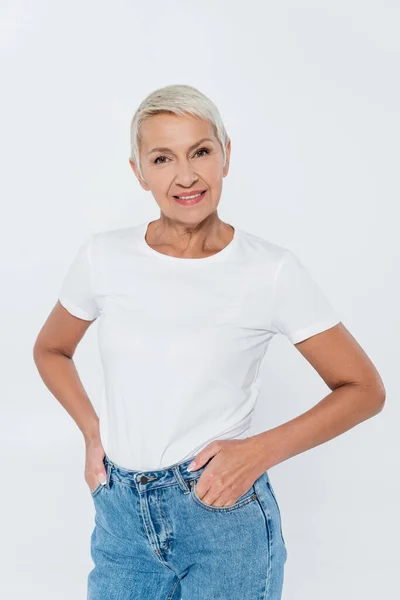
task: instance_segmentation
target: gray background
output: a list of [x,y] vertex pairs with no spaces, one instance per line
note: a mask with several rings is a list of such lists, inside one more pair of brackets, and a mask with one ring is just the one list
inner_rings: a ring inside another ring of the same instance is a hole
[[[2,543],[0,594],[9,600],[28,598],[44,600],[85,598],[87,572],[92,568],[88,542],[94,525],[94,508],[84,476],[84,442],[78,427],[44,385],[33,362],[32,349],[38,331],[54,305],[63,276],[81,241],[92,232],[126,226],[159,217],[155,200],[140,187],[128,163],[130,120],[139,102],[154,89],[174,83],[192,84],[212,98],[219,108],[232,141],[231,172],[226,176],[218,213],[221,219],[293,250],[306,265],[381,374],[388,392],[384,412],[329,442],[275,466],[269,473],[280,503],[288,551],[283,600],[318,600],[395,598],[399,593],[398,564],[399,515],[398,374],[399,303],[398,184],[399,146],[399,5],[391,1],[239,2],[136,2],[16,1],[0,3],[0,32],[2,87],[0,122],[2,134],[1,305],[2,416],[0,422],[2,465],[1,521]],[[291,419],[317,403],[330,390],[284,336],[275,337],[262,366],[262,388],[253,421],[254,434]],[[102,375],[94,323],[75,354],[78,371],[96,408],[99,404]]]

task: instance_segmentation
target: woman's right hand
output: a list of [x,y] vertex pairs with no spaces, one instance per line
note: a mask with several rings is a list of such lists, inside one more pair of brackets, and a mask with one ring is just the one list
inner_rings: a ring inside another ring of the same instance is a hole
[[85,479],[91,493],[95,490],[99,483],[106,481],[106,470],[103,461],[105,454],[104,448],[99,440],[95,442],[88,442],[86,445],[85,477]]

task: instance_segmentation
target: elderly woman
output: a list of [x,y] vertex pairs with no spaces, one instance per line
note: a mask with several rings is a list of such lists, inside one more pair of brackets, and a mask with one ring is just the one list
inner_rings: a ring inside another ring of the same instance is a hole
[[[224,177],[228,174],[231,145],[218,110],[213,102],[192,86],[172,85],[152,92],[137,109],[131,124],[131,166],[142,188],[151,192],[161,211],[158,219],[123,228],[95,233],[83,241],[63,280],[57,303],[37,337],[33,357],[44,383],[73,418],[84,436],[86,451],[85,478],[94,502],[96,517],[90,545],[94,566],[88,576],[88,600],[217,600],[277,600],[281,598],[286,550],[278,504],[268,472],[274,465],[325,442],[380,412],[385,400],[385,388],[373,364],[343,324],[317,283],[292,251],[221,220],[217,212]],[[254,436],[248,434],[258,395],[260,364],[274,335],[284,334],[320,375],[332,391],[313,408],[288,422]],[[75,349],[90,325],[97,319],[105,386],[98,417],[80,381],[73,360]]]

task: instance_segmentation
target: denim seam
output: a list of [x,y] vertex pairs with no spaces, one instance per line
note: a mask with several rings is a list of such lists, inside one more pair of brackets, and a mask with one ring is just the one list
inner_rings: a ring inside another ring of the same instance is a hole
[[[144,501],[140,500],[141,509],[143,520],[146,530],[147,535],[150,542],[150,544],[154,543],[157,550],[155,553],[159,558],[159,553],[162,550],[158,548],[158,546],[156,536],[154,530],[150,531],[150,529],[148,526],[147,521],[147,517],[150,523],[151,518],[148,510],[147,501],[146,499],[142,500]],[[145,502],[145,504],[143,507],[143,502]]]
[[[145,526],[148,538],[149,539],[151,548],[161,564],[162,564],[169,570],[173,572],[173,570],[162,558],[162,549],[159,547],[156,534],[152,527],[149,528],[145,516],[148,516],[148,522],[151,526],[152,520],[151,522],[151,517],[148,508],[147,500],[144,500],[145,503],[144,510],[142,508],[142,501],[140,501],[142,516],[143,521]],[[153,539],[156,549],[155,551],[152,545],[151,539]]]
[[102,482],[101,484],[100,482],[93,491],[90,491],[92,497],[95,497],[103,486]]
[[271,484],[268,480],[267,484],[272,496],[278,512],[279,524],[280,534],[283,544],[286,546],[285,540],[283,535],[282,524],[282,519],[280,510],[278,502]]
[[179,584],[181,580],[179,578],[176,583],[174,585],[171,591],[168,596],[167,600],[172,600],[173,597],[176,589]]
[[263,597],[263,600],[268,600],[268,596],[270,579],[271,570],[272,566],[271,547],[271,529],[269,523],[269,514],[264,508],[258,494],[257,489],[256,490],[256,500],[264,518],[267,535],[268,545],[267,552],[267,568],[265,584],[265,589]]
[[[109,530],[99,518],[97,514],[96,513],[95,522],[96,526],[98,526],[104,529],[107,533],[109,535],[115,539],[119,541],[124,540],[131,542],[130,538],[123,537],[119,537],[114,534],[111,532]],[[169,565],[164,561],[162,559],[160,554],[155,553],[160,563],[164,566],[170,571],[173,572],[173,571]],[[147,527],[145,522],[146,531]]]
[[164,510],[163,504],[163,500],[161,497],[158,502],[160,509],[161,518],[165,532],[166,532],[166,547],[165,549],[166,551],[170,549],[170,539],[168,535],[169,530],[167,526],[167,522],[166,517]]
[[272,556],[273,546],[271,526],[271,515],[268,511],[266,515],[265,515],[268,533],[268,565],[266,579],[265,600],[268,600],[270,588],[271,579],[272,563]]
[[211,512],[231,512],[237,510],[246,505],[256,500],[256,494],[254,493],[248,496],[238,503],[231,506],[226,506],[220,507],[216,506],[208,505],[204,502],[196,495],[195,491],[195,487],[193,484],[191,487],[191,495],[193,499],[200,507],[205,509]]

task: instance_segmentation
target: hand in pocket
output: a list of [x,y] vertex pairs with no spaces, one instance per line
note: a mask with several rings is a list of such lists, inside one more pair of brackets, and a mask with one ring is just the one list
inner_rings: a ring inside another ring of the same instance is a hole
[[85,480],[92,494],[99,485],[99,484],[106,481],[106,471],[104,463],[105,452],[100,441],[95,443],[87,444],[86,449],[85,472]]

